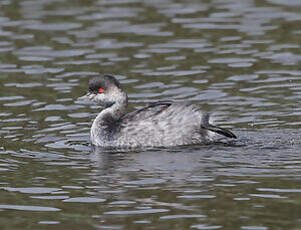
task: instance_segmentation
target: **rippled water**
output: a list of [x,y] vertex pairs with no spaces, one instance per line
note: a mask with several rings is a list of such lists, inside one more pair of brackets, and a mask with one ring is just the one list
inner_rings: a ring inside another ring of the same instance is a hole
[[[62,0],[23,1],[3,0],[0,5],[0,229],[42,229],[46,228],[67,229],[231,229],[255,230],[276,229],[301,229],[301,118],[301,71],[300,67],[301,5],[299,0],[269,0],[263,1],[247,0],[177,1],[173,0],[153,1],[125,0],[72,1]],[[105,73],[115,74],[129,94],[131,104],[129,110],[139,108],[148,102],[167,99],[179,101],[193,100],[206,110],[212,111],[217,124],[232,130],[239,136],[238,141],[231,145],[197,146],[118,153],[94,151],[89,147],[89,131],[91,123],[98,111],[96,106],[76,103],[76,98],[85,93],[89,79],[96,75]]]

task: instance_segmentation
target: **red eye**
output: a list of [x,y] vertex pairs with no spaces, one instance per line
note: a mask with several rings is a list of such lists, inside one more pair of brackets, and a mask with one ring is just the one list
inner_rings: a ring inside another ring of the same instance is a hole
[[104,91],[103,87],[102,89],[101,87],[98,91],[99,93],[103,93]]

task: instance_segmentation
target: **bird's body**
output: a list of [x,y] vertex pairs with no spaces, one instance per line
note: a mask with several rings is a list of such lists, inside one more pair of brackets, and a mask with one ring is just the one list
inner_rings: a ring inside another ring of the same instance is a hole
[[90,81],[88,94],[84,97],[97,102],[105,108],[99,114],[93,122],[91,130],[91,141],[93,145],[104,147],[134,148],[139,147],[165,147],[185,145],[200,144],[211,140],[212,134],[217,133],[230,138],[237,138],[234,134],[228,130],[209,124],[209,114],[202,111],[198,105],[186,102],[180,102],[164,101],[152,103],[145,107],[130,113],[126,114],[127,100],[127,95],[121,88],[117,80],[113,76],[106,75],[103,77],[94,78]]

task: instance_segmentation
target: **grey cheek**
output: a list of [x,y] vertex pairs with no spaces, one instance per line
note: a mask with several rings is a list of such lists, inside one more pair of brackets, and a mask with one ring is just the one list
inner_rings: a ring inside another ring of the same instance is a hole
[[96,95],[94,94],[90,94],[89,96],[89,100],[93,100],[94,99]]

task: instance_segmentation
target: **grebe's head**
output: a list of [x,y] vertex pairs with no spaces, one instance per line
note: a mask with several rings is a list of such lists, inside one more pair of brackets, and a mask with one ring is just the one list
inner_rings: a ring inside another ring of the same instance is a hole
[[89,86],[87,94],[79,98],[79,99],[84,100],[88,100],[93,101],[102,106],[106,108],[111,106],[121,99],[125,96],[126,97],[125,93],[123,93],[119,83],[113,76],[109,75],[103,75],[105,76],[100,76],[92,78],[89,83]]

